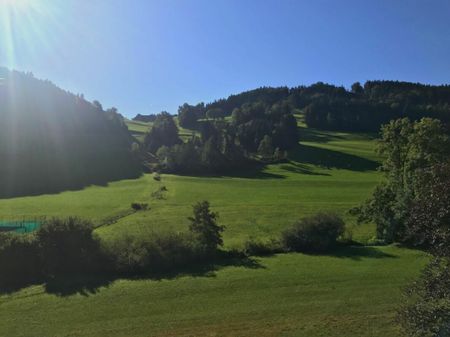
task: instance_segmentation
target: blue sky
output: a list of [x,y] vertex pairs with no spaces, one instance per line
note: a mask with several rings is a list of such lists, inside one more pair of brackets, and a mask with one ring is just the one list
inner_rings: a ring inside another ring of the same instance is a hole
[[36,77],[49,79],[58,85],[75,93],[84,93],[86,98],[99,100],[106,107],[115,106],[125,115],[155,113],[164,110],[174,113],[183,102],[196,103],[202,100],[206,102],[260,86],[270,86],[310,84],[319,81],[348,86],[353,82],[371,79],[391,79],[438,84],[450,82],[450,1],[426,0],[311,0],[307,1],[277,0],[0,0],[0,64],[12,68],[33,72]]

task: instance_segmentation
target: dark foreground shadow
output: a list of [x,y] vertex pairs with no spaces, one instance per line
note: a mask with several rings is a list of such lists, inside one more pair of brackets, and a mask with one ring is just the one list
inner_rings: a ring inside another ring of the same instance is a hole
[[[132,275],[113,273],[73,275],[68,275],[40,281],[17,284],[6,286],[0,286],[0,294],[10,294],[32,285],[43,284],[46,293],[62,297],[78,294],[85,296],[89,296],[98,293],[102,288],[106,288],[119,279],[126,280],[151,280],[155,281],[170,280],[185,276],[198,277],[216,277],[216,272],[223,268],[232,266],[250,269],[262,269],[266,268],[256,259],[229,252],[221,252],[219,256],[213,261],[208,263],[199,263],[181,268],[155,273],[148,273]],[[355,245],[351,246],[342,245],[337,247],[331,251],[318,254],[304,253],[313,256],[324,256],[347,259],[358,261],[365,259],[388,259],[397,258],[397,256],[384,252],[377,247],[359,246]],[[280,251],[274,251],[256,255],[260,256],[270,257],[283,252]]]
[[204,277],[215,277],[217,271],[223,268],[231,266],[252,269],[266,268],[255,259],[247,257],[234,255],[223,251],[215,260],[209,263],[200,263],[175,270],[168,270],[163,272],[132,275],[114,273],[108,274],[104,273],[100,274],[80,275],[70,275],[44,280],[40,282],[17,284],[6,286],[0,286],[0,294],[10,294],[32,285],[43,284],[46,293],[62,297],[78,294],[85,296],[89,296],[97,293],[103,288],[107,288],[114,282],[120,279],[131,280],[152,280],[157,281],[175,279],[183,276]]
[[345,169],[355,171],[368,171],[375,170],[379,167],[379,163],[362,157],[345,153],[317,147],[300,144],[290,153],[290,158],[295,161],[300,163],[316,165],[327,168]]
[[24,170],[23,167],[10,171],[0,168],[0,199],[30,196],[37,196],[47,194],[55,194],[67,191],[74,191],[81,190],[90,186],[106,186],[112,182],[128,179],[136,179],[142,176],[143,172],[142,166],[135,161],[127,160],[108,161],[104,160],[96,165],[85,164],[76,166],[74,165],[63,168],[60,167],[38,168]]

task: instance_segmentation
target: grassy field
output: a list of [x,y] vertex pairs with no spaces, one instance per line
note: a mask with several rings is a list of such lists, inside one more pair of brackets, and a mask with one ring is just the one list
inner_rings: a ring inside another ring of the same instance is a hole
[[[105,281],[86,289],[62,294],[48,286],[33,286],[11,294],[0,295],[0,336],[266,336],[372,336],[398,336],[393,319],[403,285],[416,276],[426,260],[426,255],[417,251],[390,246],[386,247],[347,247],[327,256],[315,256],[300,254],[286,254],[214,266],[181,275],[159,279]],[[140,179],[115,182],[105,186],[93,186],[80,191],[68,191],[60,194],[0,200],[0,220],[42,217],[76,215],[92,219],[99,227],[96,231],[105,239],[126,233],[142,234],[169,229],[186,230],[193,202],[207,198],[220,214],[220,223],[227,226],[224,236],[226,247],[237,247],[250,237],[266,239],[277,236],[282,229],[301,217],[322,210],[331,210],[343,215],[356,240],[364,243],[374,236],[373,225],[357,226],[347,211],[367,197],[381,176],[376,170],[379,158],[375,154],[373,136],[319,131],[301,127],[302,143],[289,154],[289,162],[269,166],[264,169],[237,173],[233,175],[204,177],[163,175],[160,182],[145,174]],[[151,206],[148,211],[130,213],[131,202],[147,202]],[[167,188],[163,199],[155,199],[151,194],[162,186]]]
[[392,321],[400,296],[399,288],[416,275],[417,271],[425,262],[425,257],[418,252],[392,247],[377,248],[357,247],[337,252],[336,256],[310,256],[299,254],[289,254],[257,259],[247,265],[239,266],[223,266],[216,269],[170,279],[154,280],[121,280],[84,293],[62,297],[40,286],[31,287],[13,294],[0,296],[0,332],[2,336],[58,337],[69,336],[228,336],[286,336],[324,337],[335,336],[373,337],[397,336],[398,330]]

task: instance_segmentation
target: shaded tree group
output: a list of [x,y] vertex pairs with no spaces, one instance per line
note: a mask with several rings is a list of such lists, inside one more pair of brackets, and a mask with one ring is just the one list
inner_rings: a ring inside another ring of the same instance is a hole
[[152,114],[146,115],[138,114],[132,119],[135,121],[137,121],[147,123],[151,123],[155,121],[156,117],[156,115]]
[[287,150],[292,148],[298,143],[299,139],[296,120],[292,113],[288,104],[275,104],[270,106],[261,102],[250,104],[244,104],[242,107],[234,109],[232,115],[232,124],[235,128],[236,136],[241,146],[248,152],[256,152],[264,139],[266,143],[270,141],[272,147]]
[[146,149],[152,153],[155,153],[160,147],[165,146],[172,146],[181,142],[181,141],[178,135],[178,128],[173,118],[168,112],[163,112],[157,115],[149,132],[146,134],[144,142]]
[[5,197],[56,192],[73,188],[79,188],[92,184],[103,184],[112,180],[136,177],[140,174],[141,167],[131,152],[133,141],[121,116],[115,108],[104,110],[99,102],[88,102],[82,96],[63,91],[50,82],[36,79],[33,75],[7,70],[0,67],[0,77],[2,81],[0,88],[0,161],[0,197]]
[[[223,118],[223,111],[218,108],[208,109],[206,119],[194,121],[197,134],[192,135],[185,143],[180,140],[177,126],[173,117],[166,113],[158,114],[152,127],[145,138],[143,146],[145,150],[155,155],[159,160],[161,169],[169,172],[188,173],[212,172],[216,173],[228,171],[248,165],[260,159],[269,160],[278,160],[283,157],[281,153],[295,146],[298,142],[297,122],[288,104],[275,104],[271,106],[261,102],[246,104],[233,110],[232,118],[227,120]],[[203,108],[201,104],[194,107],[185,105],[179,108],[184,111],[183,114],[191,114]]]
[[206,117],[206,109],[204,103],[200,103],[194,106],[186,103],[179,107],[178,112],[178,119],[181,127],[192,129],[196,129],[198,126],[198,120]]
[[382,127],[381,138],[378,149],[384,158],[382,168],[385,174],[385,180],[377,186],[371,198],[361,207],[355,210],[361,220],[376,222],[378,237],[387,242],[399,242],[428,251],[432,257],[430,264],[425,268],[421,275],[405,292],[404,300],[398,312],[398,320],[408,336],[427,337],[449,336],[450,332],[450,210],[450,138],[439,120],[426,118],[413,122],[406,118],[393,121]]
[[412,234],[409,230],[407,220],[414,202],[419,198],[426,183],[427,170],[446,161],[450,156],[450,139],[440,121],[428,118],[424,118],[416,122],[412,122],[406,118],[393,121],[382,128],[378,149],[384,160],[381,168],[385,174],[385,180],[377,186],[371,198],[363,205],[354,211],[358,214],[360,221],[372,221],[376,223],[378,238],[390,242],[398,241],[419,244],[422,240]]

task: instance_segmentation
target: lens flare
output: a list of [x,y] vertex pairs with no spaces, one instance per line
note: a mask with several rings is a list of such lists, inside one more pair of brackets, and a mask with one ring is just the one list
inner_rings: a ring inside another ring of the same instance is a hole
[[[0,66],[5,66],[11,68],[15,68],[18,64],[18,59],[26,57],[33,58],[33,52],[40,48],[45,47],[49,40],[50,36],[46,30],[48,28],[43,23],[50,24],[53,20],[50,3],[46,0],[0,0]],[[18,53],[19,46],[22,51],[20,56]]]

